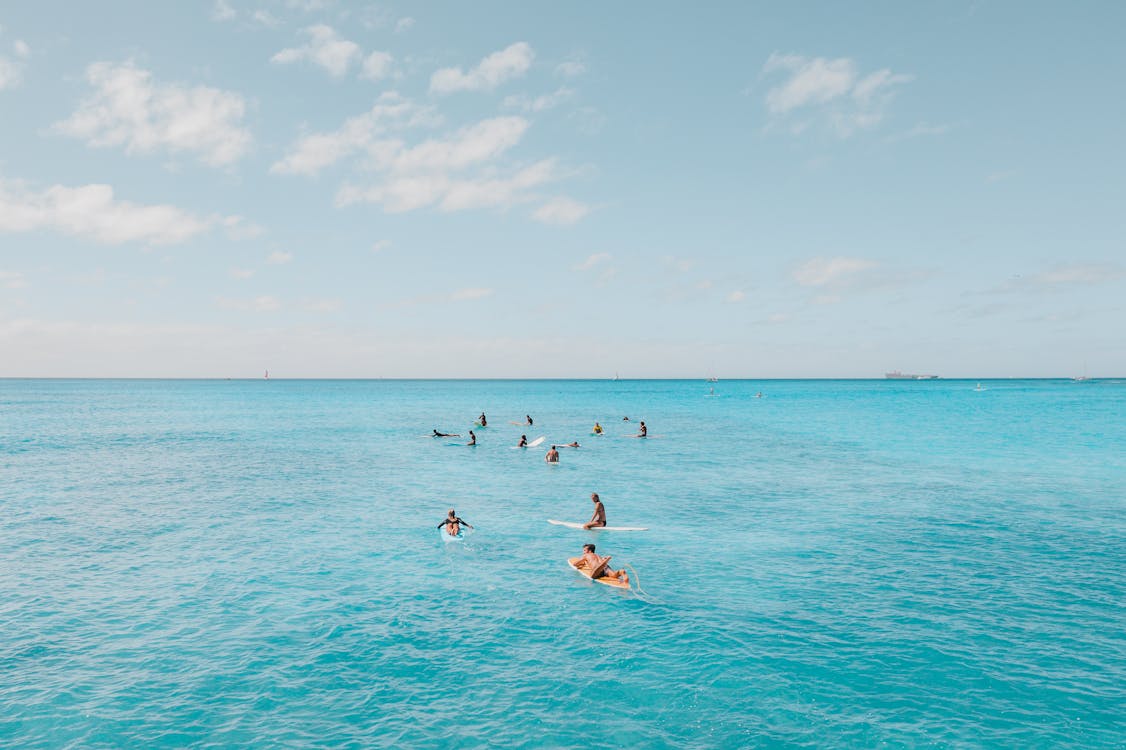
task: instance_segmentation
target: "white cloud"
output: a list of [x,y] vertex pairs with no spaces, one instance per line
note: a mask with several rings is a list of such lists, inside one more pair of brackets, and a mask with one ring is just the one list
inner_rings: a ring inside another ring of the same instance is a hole
[[381,166],[397,172],[444,171],[457,170],[495,158],[519,142],[531,123],[520,117],[499,117],[487,119],[461,129],[446,139],[431,139],[411,148],[401,148],[384,155]]
[[0,270],[0,287],[11,289],[19,289],[27,286],[27,282],[24,273],[17,271],[12,271]]
[[215,2],[210,16],[212,20],[222,22],[233,20],[237,14],[233,7],[225,0],[215,0]]
[[169,205],[142,205],[115,199],[112,187],[104,184],[93,184],[77,187],[54,185],[42,191],[29,190],[23,183],[0,180],[0,232],[24,232],[49,229],[107,244],[138,242],[157,244],[171,244],[185,241],[212,228],[223,221],[222,217],[200,217]]
[[255,273],[254,269],[236,268],[230,268],[229,275],[233,278],[241,280],[251,278]]
[[280,23],[279,19],[274,16],[266,10],[258,10],[253,13],[251,17],[253,21],[263,26],[271,28],[277,27]]
[[223,309],[260,312],[272,312],[281,309],[281,303],[276,297],[269,295],[263,295],[248,299],[238,299],[220,298],[216,300],[217,306]]
[[1062,265],[1036,275],[1031,278],[1032,283],[1049,286],[1070,285],[1086,285],[1097,284],[1117,279],[1126,276],[1126,271],[1120,266],[1107,263],[1081,264]]
[[245,220],[242,216],[235,215],[226,217],[222,222],[228,237],[235,240],[241,240],[252,239],[265,233],[265,229],[259,225]]
[[507,96],[503,101],[503,106],[512,109],[519,109],[526,112],[540,112],[554,108],[574,94],[574,90],[563,87],[552,93],[543,95],[533,98],[523,94]]
[[393,60],[393,56],[386,52],[374,51],[366,57],[363,63],[361,76],[370,80],[379,80],[389,75],[391,71]]
[[586,72],[586,67],[582,62],[576,61],[566,61],[556,66],[555,71],[556,74],[563,77],[575,77]]
[[23,60],[27,59],[32,52],[28,44],[22,40],[17,39],[13,44],[13,49],[16,59],[13,60],[0,54],[0,91],[17,87],[22,82],[24,66]]
[[334,299],[310,299],[302,300],[301,307],[305,311],[317,313],[328,313],[342,310],[343,304],[341,300],[333,298]]
[[855,278],[858,273],[877,267],[878,263],[868,259],[841,257],[827,258],[818,257],[808,260],[797,267],[792,274],[794,279],[799,285],[812,287],[841,286],[846,285]]
[[576,223],[589,213],[591,207],[567,197],[557,197],[542,205],[534,211],[532,215],[534,219],[543,223],[559,225],[568,225]]
[[727,296],[725,300],[729,303],[737,303],[741,302],[745,300],[746,296],[744,292],[740,290],[730,292]]
[[461,301],[481,299],[493,295],[493,290],[489,288],[465,288],[454,292],[450,298],[453,301]]
[[87,66],[85,78],[94,88],[94,93],[83,101],[70,117],[54,126],[57,132],[84,140],[92,147],[124,146],[127,153],[150,153],[163,149],[173,152],[193,152],[205,163],[216,166],[232,163],[245,154],[253,140],[250,132],[241,126],[246,107],[242,97],[235,93],[205,86],[190,87],[182,84],[155,84],[150,72],[135,67],[131,61],[121,64],[98,62]]
[[339,77],[345,75],[353,64],[359,61],[362,56],[361,48],[356,43],[339,38],[333,28],[323,24],[318,24],[304,29],[304,33],[310,38],[307,44],[297,47],[284,49],[270,58],[273,63],[284,64],[305,61],[311,62],[327,70],[331,75]]
[[312,134],[301,138],[284,158],[271,166],[271,173],[313,175],[347,156],[361,152],[386,152],[387,146],[378,139],[392,132],[419,126],[434,125],[438,118],[432,108],[419,106],[391,91],[381,95],[372,109],[363,114],[347,119],[339,129],[333,132]]
[[783,82],[767,91],[765,101],[767,110],[774,118],[788,122],[793,132],[799,132],[809,125],[809,120],[791,119],[803,114],[813,118],[823,118],[843,137],[857,130],[874,126],[882,120],[884,107],[894,93],[894,87],[912,80],[911,76],[896,74],[885,68],[864,76],[860,76],[855,62],[849,58],[808,58],[798,55],[772,53],[764,65],[762,73],[769,75],[781,73],[787,76]]
[[572,270],[581,272],[590,270],[599,265],[607,262],[613,257],[608,253],[595,253],[590,255],[582,262],[574,266]]
[[374,253],[378,253],[391,247],[392,243],[390,240],[385,239],[381,239],[373,243],[371,250]]
[[558,172],[553,159],[545,159],[504,176],[481,176],[470,178],[456,178],[444,173],[410,174],[393,174],[382,184],[367,188],[346,185],[338,192],[336,202],[339,207],[363,202],[379,204],[389,213],[400,213],[435,205],[440,211],[449,212],[479,208],[506,208],[517,203],[531,200],[530,189],[557,179]]
[[290,263],[293,259],[293,254],[289,252],[280,251],[276,251],[267,256],[266,263],[273,265],[281,265]]
[[450,93],[460,91],[470,91],[491,90],[506,81],[524,74],[530,67],[535,54],[530,45],[524,42],[517,42],[502,50],[493,53],[481,60],[479,64],[468,72],[464,72],[459,68],[442,68],[431,75],[430,90],[436,93]]
[[404,33],[415,25],[415,20],[411,17],[405,17],[398,20],[395,27],[395,33],[398,34]]

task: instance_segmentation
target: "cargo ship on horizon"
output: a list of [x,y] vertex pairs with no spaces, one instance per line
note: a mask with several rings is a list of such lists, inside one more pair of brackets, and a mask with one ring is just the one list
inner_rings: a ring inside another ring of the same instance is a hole
[[916,374],[904,373],[897,370],[896,371],[885,373],[885,378],[890,379],[927,380],[939,379],[939,375],[927,374]]

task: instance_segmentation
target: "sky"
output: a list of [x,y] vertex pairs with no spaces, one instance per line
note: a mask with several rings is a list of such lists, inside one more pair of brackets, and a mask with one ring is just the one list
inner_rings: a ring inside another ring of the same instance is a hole
[[970,377],[1126,376],[1126,45],[1126,4],[1005,2],[891,3],[686,3],[350,2],[327,0],[208,0],[200,3],[0,1],[0,377],[397,377],[881,377],[890,370]]

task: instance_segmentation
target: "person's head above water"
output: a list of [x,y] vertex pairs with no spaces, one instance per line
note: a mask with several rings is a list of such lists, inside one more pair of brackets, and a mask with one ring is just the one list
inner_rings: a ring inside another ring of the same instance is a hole
[[599,502],[600,500],[598,493],[591,493],[591,498],[593,502]]
[[595,553],[595,545],[590,543],[583,545],[584,552],[588,552]]
[[456,512],[453,508],[448,511],[448,516],[452,518],[456,516]]

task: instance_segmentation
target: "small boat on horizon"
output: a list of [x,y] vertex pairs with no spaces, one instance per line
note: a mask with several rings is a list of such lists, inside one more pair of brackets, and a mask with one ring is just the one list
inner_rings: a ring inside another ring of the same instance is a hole
[[885,378],[888,379],[925,380],[932,380],[939,379],[939,375],[929,374],[918,374],[904,373],[897,370],[895,371],[885,373]]

